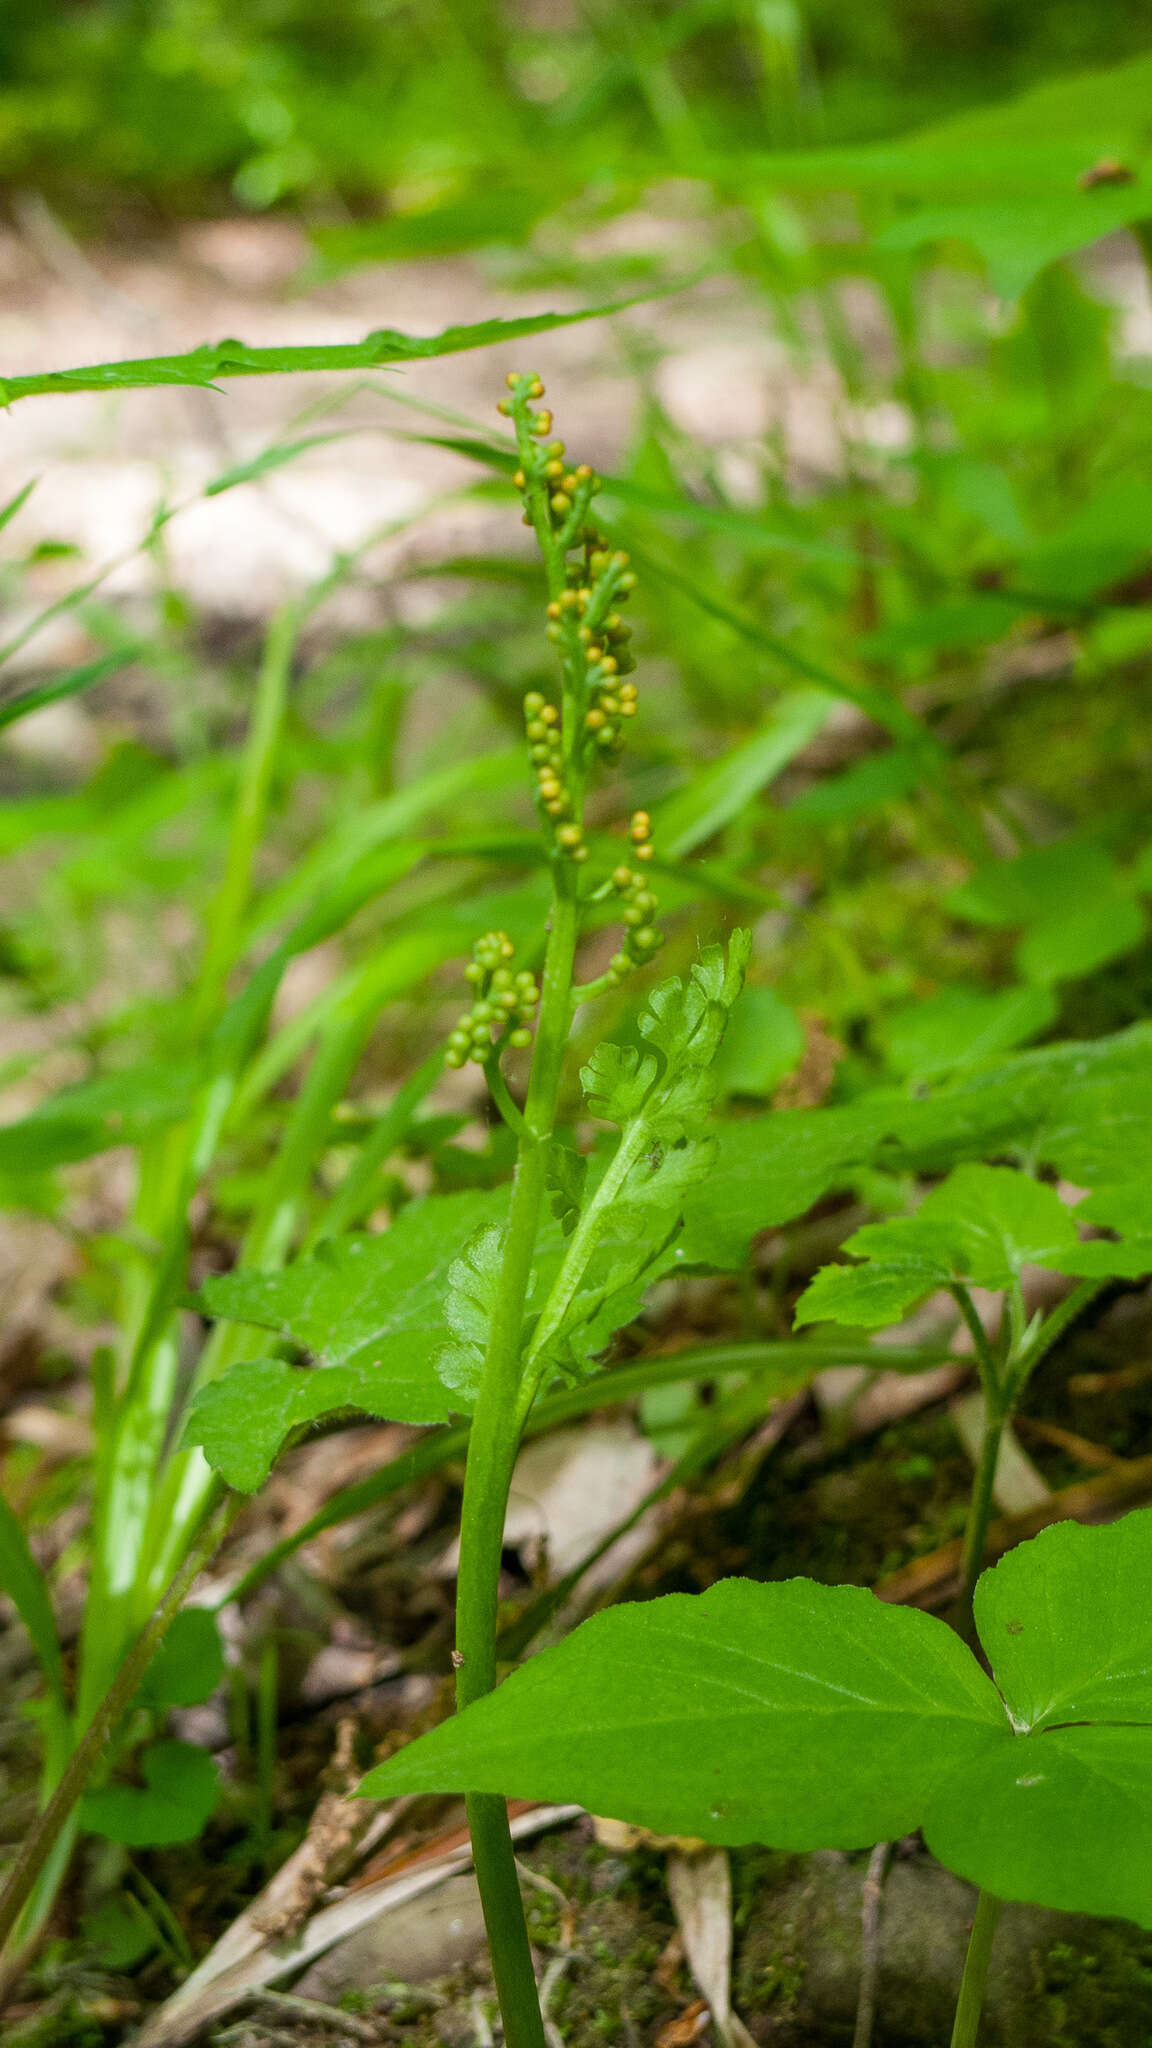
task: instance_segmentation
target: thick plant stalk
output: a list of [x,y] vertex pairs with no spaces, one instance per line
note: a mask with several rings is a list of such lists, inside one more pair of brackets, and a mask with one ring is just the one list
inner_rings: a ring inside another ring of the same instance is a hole
[[[461,1515],[456,1644],[458,1707],[462,1709],[495,1688],[498,1593],[505,1514],[523,1416],[518,1410],[521,1387],[524,1318],[547,1182],[548,1161],[571,1022],[574,960],[578,934],[578,868],[556,839],[551,850],[552,900],[536,1037],[499,1280],[470,1437]],[[545,2038],[504,1799],[474,1794],[467,1802],[476,1871],[508,2048],[545,2048]],[[534,469],[533,433],[540,430],[527,411],[526,397],[543,394],[533,379],[508,379],[519,395],[511,408],[524,470],[526,519],[534,528],[544,561],[550,601],[557,602],[565,590],[568,538],[553,527],[548,487]],[[579,681],[569,657],[563,666],[561,726],[577,837],[583,809]]]
[[[568,1030],[577,916],[574,872],[569,864],[558,864],[535,1055],[521,1138],[497,1298],[469,1445],[461,1520],[456,1639],[458,1707],[463,1708],[495,1688],[498,1590],[505,1513],[517,1449],[516,1411],[520,1376],[522,1326],[546,1185],[547,1164]],[[474,1795],[466,1801],[477,1874],[508,2048],[544,2048],[544,2036],[505,1803],[500,1797]]]
[[993,1941],[1002,1909],[1002,1902],[983,1890],[979,1895],[968,1947],[951,2040],[951,2048],[976,2048]]

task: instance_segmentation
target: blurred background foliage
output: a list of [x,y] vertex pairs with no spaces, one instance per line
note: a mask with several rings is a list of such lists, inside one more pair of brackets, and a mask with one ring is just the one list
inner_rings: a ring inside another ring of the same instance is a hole
[[152,0],[8,0],[0,14],[0,179],[40,185],[54,201],[85,214],[134,205],[181,217],[232,202],[256,210],[296,201],[321,217],[380,210],[391,194],[442,198],[494,170],[526,182],[507,217],[509,237],[579,181],[656,172],[684,152],[852,142],[890,136],[1081,63],[1116,63],[1146,44],[1149,20],[1143,0],[1054,0],[1040,8],[1018,0],[802,0],[393,0]]

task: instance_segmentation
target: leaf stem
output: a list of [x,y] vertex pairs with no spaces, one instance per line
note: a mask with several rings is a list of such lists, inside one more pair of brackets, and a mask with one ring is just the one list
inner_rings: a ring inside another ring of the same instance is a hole
[[648,1143],[648,1129],[640,1117],[629,1132],[625,1133],[599,1187],[584,1209],[552,1289],[540,1315],[519,1393],[519,1417],[523,1422],[538,1390],[548,1342],[560,1327],[580,1285],[601,1234],[607,1214]]
[[1000,1371],[989,1340],[968,1288],[963,1282],[955,1282],[949,1290],[956,1301],[973,1341],[981,1379],[986,1393],[991,1398],[999,1395],[1001,1383]]
[[512,1097],[499,1063],[499,1050],[493,1047],[492,1055],[484,1062],[484,1073],[490,1096],[503,1121],[519,1138],[526,1129],[522,1113]]
[[1088,1278],[1082,1280],[1031,1334],[1026,1338],[1020,1351],[1012,1363],[1009,1382],[1013,1403],[1017,1399],[1035,1368],[1069,1326],[1108,1283],[1106,1279]]
[[1003,1432],[1012,1410],[989,1388],[985,1393],[986,1411],[980,1457],[969,1505],[963,1545],[963,1610],[966,1629],[971,1629],[974,1592],[984,1564],[995,1480]]
[[978,1897],[957,2005],[950,2048],[976,2048],[980,2018],[983,2004],[992,1946],[1003,1902],[982,1890]]

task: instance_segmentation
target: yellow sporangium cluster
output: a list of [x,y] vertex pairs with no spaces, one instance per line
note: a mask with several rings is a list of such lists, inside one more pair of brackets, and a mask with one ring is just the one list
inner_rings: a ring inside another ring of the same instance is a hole
[[[523,700],[526,736],[537,781],[537,802],[551,830],[556,854],[582,864],[589,857],[583,827],[584,791],[595,762],[620,756],[639,703],[631,628],[620,611],[638,584],[627,553],[612,547],[591,516],[591,502],[601,482],[589,464],[567,465],[565,443],[545,438],[552,432],[551,413],[537,408],[546,391],[538,375],[511,373],[506,380],[511,397],[500,400],[498,410],[515,424],[520,463],[513,480],[523,499],[525,523],[537,529],[551,588],[545,633],[561,659],[562,683],[555,703],[539,690],[528,691]],[[612,883],[625,897],[626,940],[609,973],[618,975],[652,955],[662,941],[652,923],[657,900],[642,878],[619,868],[629,879]],[[648,814],[637,811],[630,825],[633,857],[643,864],[653,855]]]
[[533,975],[529,970],[514,971],[510,965],[516,948],[506,932],[500,931],[486,934],[473,947],[473,961],[465,968],[465,979],[477,990],[471,1010],[460,1018],[449,1038],[446,1060],[449,1067],[460,1069],[470,1060],[483,1064],[496,1044],[523,1049],[532,1043],[531,1025],[541,996]]

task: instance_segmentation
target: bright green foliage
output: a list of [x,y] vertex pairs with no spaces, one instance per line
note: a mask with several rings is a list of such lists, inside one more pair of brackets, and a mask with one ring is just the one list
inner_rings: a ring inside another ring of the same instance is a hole
[[719,1123],[716,1130],[716,1155],[706,1182],[686,1199],[686,1228],[681,1244],[686,1262],[723,1266],[739,1264],[754,1233],[802,1214],[830,1190],[848,1185],[853,1168],[866,1164],[931,1172],[958,1161],[1011,1152],[1054,1167],[1081,1185],[1095,1186],[1129,1177],[1132,1158],[1152,1143],[1152,1033],[1142,1024],[1110,1038],[1045,1047],[969,1073],[916,1097],[886,1090],[871,1090],[850,1105],[782,1112],[770,1118]]
[[658,829],[661,845],[670,853],[682,858],[739,816],[823,728],[835,706],[835,698],[823,690],[805,690],[782,697],[757,733],[692,779],[684,789],[667,801],[658,814]]
[[[359,343],[253,348],[234,340],[205,345],[184,355],[138,359],[0,379],[0,404],[9,405],[24,397],[52,392],[109,391],[177,384],[213,388],[220,378],[244,376],[378,368],[394,362],[424,360],[509,341],[582,320],[596,318],[619,308],[602,306],[573,314],[539,314],[506,321],[496,320],[449,328],[434,337],[413,337],[391,329],[376,330]],[[245,478],[233,473],[215,482],[217,492]],[[249,467],[243,476],[261,473]]]
[[144,1066],[107,1074],[61,1091],[25,1118],[0,1128],[0,1168],[25,1172],[81,1159],[113,1146],[143,1137],[151,1130],[177,1120],[187,1112],[189,1096],[200,1076],[191,1063],[178,1066]]
[[[405,1393],[390,1376],[336,1366],[313,1372],[267,1357],[245,1360],[199,1390],[193,1398],[185,1425],[183,1447],[200,1446],[208,1462],[226,1483],[243,1492],[253,1492],[264,1484],[284,1444],[296,1430],[346,1409],[388,1420]],[[426,1403],[435,1413],[436,1394],[429,1390]]]
[[[639,1033],[651,1051],[606,1042],[597,1047],[580,1077],[593,1115],[619,1126],[621,1141],[585,1200],[532,1338],[528,1368],[534,1385],[549,1366],[564,1372],[582,1371],[617,1329],[637,1313],[647,1286],[680,1255],[675,1243],[688,1192],[710,1168],[713,1147],[705,1129],[717,1083],[715,1064],[730,1013],[740,993],[751,942],[748,932],[736,931],[727,949],[709,948],[684,978],[672,978],[654,988],[639,1019]],[[572,1217],[578,1177],[566,1166],[560,1197]]]
[[566,1797],[655,1829],[732,1843],[765,1840],[785,1848],[848,1847],[916,1827],[938,1773],[973,1759],[1000,1737],[1004,1719],[995,1692],[957,1638],[918,1611],[884,1606],[862,1588],[822,1588],[800,1579],[771,1587],[730,1579],[698,1597],[678,1595],[609,1611],[530,1663],[490,1700],[411,1746],[363,1781],[366,1795],[389,1797],[394,1790],[510,1790],[533,1799],[563,1774]]
[[863,1226],[846,1241],[845,1250],[864,1262],[858,1266],[827,1266],[816,1277],[796,1308],[797,1323],[831,1319],[864,1328],[878,1328],[893,1320],[931,1289],[959,1282],[994,1289],[1008,1288],[1026,1263],[1058,1265],[1076,1250],[1077,1235],[1070,1215],[1051,1188],[1011,1170],[970,1164],[958,1168],[944,1183],[929,1194],[914,1215]]
[[346,1406],[392,1420],[426,1423],[445,1420],[459,1401],[450,1401],[433,1361],[452,1333],[445,1298],[453,1267],[477,1229],[507,1207],[506,1191],[492,1190],[429,1198],[403,1211],[390,1230],[375,1236],[354,1235],[320,1245],[315,1255],[280,1272],[243,1272],[206,1282],[203,1299],[214,1314],[279,1332],[315,1355],[321,1370],[311,1374],[263,1357],[238,1366],[200,1392],[190,1418],[187,1441],[199,1444],[233,1483],[249,1488],[260,1484],[285,1437],[298,1425]]
[[1071,1522],[1060,1523],[1011,1553],[981,1578],[974,1603],[979,1633],[1018,1725],[1033,1731],[1075,1722],[1152,1723],[1152,1511],[1143,1510],[1104,1528],[1085,1528]]
[[62,1660],[50,1595],[42,1573],[31,1553],[27,1538],[18,1516],[0,1495],[0,1588],[14,1604],[35,1649],[50,1691],[59,1700],[63,1694]]
[[[1144,55],[1109,69],[1041,84],[1014,101],[963,114],[897,143],[751,160],[747,171],[798,193],[845,190],[863,194],[890,216],[877,237],[879,247],[893,251],[951,242],[967,243],[984,260],[993,289],[1007,297],[1021,292],[1044,266],[1147,214],[1152,204],[1144,114],[1152,84],[1152,59]],[[1085,178],[1099,162],[1120,166],[1120,176]]]
[[995,1894],[1083,1912],[1124,1914],[1152,1927],[1152,1510],[1102,1530],[1061,1524],[1014,1551],[979,1583],[975,1613],[995,1685],[945,1624],[914,1610],[892,1609],[865,1592],[798,1581],[763,1585],[742,1581],[602,1613],[509,1679],[501,1689],[368,1774],[365,1795],[488,1790],[539,1799],[577,1799],[596,1812],[715,1842],[764,1841],[783,1848],[858,1847],[920,1827],[942,1861]]
[[[864,1226],[847,1240],[844,1249],[865,1263],[822,1268],[796,1307],[796,1323],[830,1320],[873,1329],[895,1319],[933,1287],[961,1284],[999,1290],[1010,1287],[1026,1265],[1042,1265],[1070,1275],[1138,1277],[1152,1269],[1152,1235],[1118,1245],[1103,1240],[1081,1244],[1074,1219],[1086,1213],[1065,1208],[1054,1189],[1014,1170],[968,1163],[928,1195],[914,1215]],[[1110,1222],[1117,1212],[1102,1194],[1103,1206],[1085,1220]],[[1120,1212],[1129,1214],[1132,1204],[1125,1201]]]
[[1057,1013],[1056,1001],[1047,987],[1017,987],[995,992],[950,988],[922,1001],[888,1013],[877,1030],[892,1069],[907,1079],[933,1078],[970,1067],[1007,1052],[1037,1036],[1053,1023]]
[[165,1740],[151,1745],[140,1757],[144,1786],[116,1785],[89,1793],[81,1804],[81,1820],[88,1831],[131,1847],[165,1846],[193,1840],[199,1834],[216,1806],[220,1782],[215,1761],[207,1752],[183,1741]]
[[804,1051],[804,1031],[796,1012],[771,989],[763,986],[746,986],[734,1007],[716,1064],[718,1093],[727,1096],[763,1097],[771,1094],[775,1086],[796,1067]]
[[1043,985],[1088,974],[1137,945],[1147,931],[1146,919],[1128,881],[1098,843],[1073,839],[1033,850],[1016,858],[978,870],[971,880],[952,892],[951,905],[959,913],[986,924],[1025,927],[1016,951],[1016,964],[1025,982]]
[[440,1350],[435,1359],[435,1370],[446,1387],[463,1395],[470,1406],[478,1389],[498,1283],[505,1235],[500,1225],[490,1225],[479,1231],[452,1264],[448,1274],[444,1314],[453,1341]]
[[1152,1271],[1152,1203],[1147,1182],[1126,1182],[1102,1188],[1075,1207],[1076,1221],[1119,1234],[1121,1243],[1100,1238],[1080,1244],[1062,1269],[1088,1277],[1104,1278],[1112,1276],[1137,1279]]

